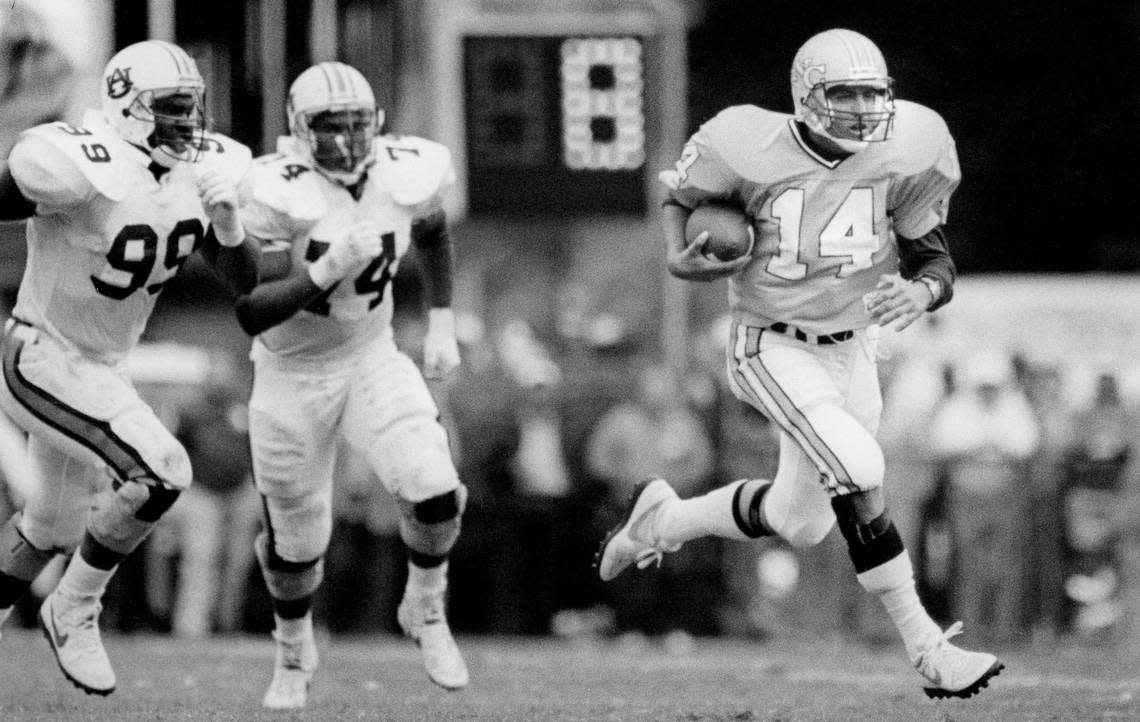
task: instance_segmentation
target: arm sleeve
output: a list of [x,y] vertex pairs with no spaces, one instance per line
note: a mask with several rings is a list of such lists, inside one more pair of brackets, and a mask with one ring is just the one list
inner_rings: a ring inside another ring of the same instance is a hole
[[415,221],[412,226],[412,238],[422,261],[429,304],[431,308],[446,308],[451,306],[453,281],[452,276],[452,248],[448,230],[446,214],[441,210]]
[[201,252],[203,256],[223,283],[234,296],[251,292],[256,286],[258,281],[260,249],[257,240],[248,234],[242,243],[234,247],[224,247],[218,242],[212,224],[207,229]]
[[888,202],[896,233],[909,238],[918,238],[928,233],[934,228],[947,222],[950,198],[961,181],[961,173],[953,139],[947,136],[945,143],[932,162],[925,170],[904,178],[892,189],[891,197]]
[[938,280],[941,286],[941,295],[928,310],[933,311],[949,302],[953,295],[953,285],[956,279],[956,267],[950,254],[947,240],[942,227],[938,226],[918,238],[912,239],[896,234],[899,250],[901,275],[908,280],[913,280],[923,276],[929,276]]
[[7,165],[2,165],[0,169],[0,220],[23,220],[35,214],[35,204],[27,199],[22,193],[13,178]]
[[295,268],[291,261],[291,247],[287,242],[261,241],[261,282],[255,288],[236,299],[235,312],[242,329],[252,337],[287,320],[314,300],[324,291],[313,282],[304,265]]

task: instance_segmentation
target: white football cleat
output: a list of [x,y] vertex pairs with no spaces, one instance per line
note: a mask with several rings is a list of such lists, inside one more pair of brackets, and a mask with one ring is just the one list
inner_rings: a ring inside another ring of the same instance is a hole
[[309,689],[313,675],[318,666],[318,655],[314,639],[311,634],[295,640],[286,640],[280,637],[276,631],[272,634],[276,642],[276,652],[274,674],[269,687],[263,698],[262,704],[265,708],[279,710],[300,709],[305,706]]
[[435,683],[448,690],[459,690],[467,686],[469,679],[468,669],[451,633],[445,614],[444,591],[424,593],[406,590],[397,612],[398,622],[405,634],[415,641],[421,652],[425,668],[430,679]]
[[659,567],[664,553],[677,551],[681,544],[666,545],[655,536],[654,529],[657,513],[665,503],[679,499],[670,485],[662,479],[654,479],[637,484],[629,500],[626,515],[622,523],[610,530],[599,546],[594,564],[602,581],[611,581],[635,561],[640,570],[656,563]]
[[929,698],[969,698],[988,685],[990,679],[1000,673],[1005,666],[992,654],[964,650],[951,644],[948,640],[961,632],[963,625],[960,621],[955,623],[917,654],[912,661],[915,667],[933,686],[923,688]]
[[89,602],[68,598],[56,591],[50,594],[41,605],[38,616],[40,625],[66,678],[89,694],[105,696],[114,691],[116,684],[115,675],[101,640],[98,619],[102,606],[97,600]]

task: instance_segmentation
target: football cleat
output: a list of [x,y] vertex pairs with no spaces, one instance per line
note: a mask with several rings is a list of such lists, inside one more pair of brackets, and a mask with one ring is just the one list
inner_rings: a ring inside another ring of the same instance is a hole
[[284,640],[274,631],[273,636],[276,642],[276,651],[274,675],[262,702],[263,707],[277,710],[300,709],[305,706],[311,681],[318,664],[318,655],[314,639],[311,634],[296,640]]
[[658,512],[665,503],[679,499],[670,485],[662,479],[654,479],[637,484],[629,500],[625,519],[608,533],[602,541],[595,557],[594,564],[602,581],[610,581],[635,562],[640,570],[655,563],[659,566],[665,553],[677,551],[681,544],[666,545],[655,536],[654,527]]
[[101,640],[98,619],[102,605],[97,601],[87,602],[68,598],[56,591],[46,598],[40,608],[38,616],[40,625],[66,678],[86,693],[105,696],[114,691],[116,684],[115,675]]
[[923,688],[929,698],[969,698],[988,685],[990,679],[1000,673],[1005,666],[992,654],[964,650],[953,645],[948,640],[961,632],[963,625],[960,621],[955,623],[912,659],[915,668],[934,686]]
[[413,591],[406,591],[397,611],[397,618],[400,626],[406,635],[415,641],[421,652],[425,668],[430,679],[435,683],[448,690],[458,690],[467,686],[469,679],[468,669],[453,638],[445,615],[444,592],[417,593]]

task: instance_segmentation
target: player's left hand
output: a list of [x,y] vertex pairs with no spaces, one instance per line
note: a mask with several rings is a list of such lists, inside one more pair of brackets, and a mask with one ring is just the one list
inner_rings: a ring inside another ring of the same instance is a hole
[[729,276],[738,272],[751,262],[751,256],[747,254],[731,261],[720,261],[704,254],[704,245],[709,236],[708,232],[704,231],[697,236],[682,250],[670,252],[667,258],[667,267],[672,275],[685,280],[700,281],[710,281]]
[[226,180],[215,170],[207,168],[198,174],[196,180],[199,197],[220,244],[226,247],[236,247],[244,241],[245,233],[238,212],[239,202],[237,189],[234,184]]
[[425,377],[435,379],[441,378],[453,371],[460,364],[460,355],[457,340],[454,314],[450,308],[431,308],[428,313],[428,326],[424,340],[423,356]]
[[874,323],[885,326],[895,323],[894,331],[902,331],[924,314],[932,301],[930,291],[924,283],[908,281],[897,274],[883,275],[873,291],[864,296],[864,307]]

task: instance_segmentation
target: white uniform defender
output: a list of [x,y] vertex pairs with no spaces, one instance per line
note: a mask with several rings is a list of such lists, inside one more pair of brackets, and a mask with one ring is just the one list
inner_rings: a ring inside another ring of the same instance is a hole
[[289,98],[290,135],[279,140],[279,152],[256,160],[250,201],[243,222],[263,243],[263,284],[237,302],[238,318],[253,340],[254,385],[250,406],[250,432],[255,482],[266,503],[267,529],[257,540],[257,555],[274,604],[276,651],[275,672],[262,704],[271,709],[302,709],[318,659],[312,632],[311,602],[323,576],[323,560],[331,535],[334,460],[339,439],[359,455],[401,505],[401,535],[409,551],[408,583],[397,615],[403,630],[419,644],[430,679],[449,690],[465,687],[469,676],[445,617],[447,555],[457,538],[466,495],[453,463],[438,409],[418,368],[394,343],[392,277],[413,242],[421,253],[431,305],[424,351],[425,369],[447,371],[459,362],[450,305],[451,257],[442,200],[456,178],[448,149],[422,138],[378,135],[381,115],[365,77],[348,65],[328,61],[309,68],[294,81]]
[[120,561],[140,543],[192,479],[186,452],[137,394],[126,373],[125,357],[138,341],[161,290],[195,250],[201,253],[236,295],[256,285],[257,247],[246,240],[237,215],[238,187],[250,166],[251,153],[244,145],[204,130],[203,82],[192,59],[179,47],[160,41],[147,41],[126,47],[110,59],[102,76],[102,112],[88,111],[79,127],[56,121],[23,132],[0,171],[0,211],[5,219],[26,219],[27,261],[16,304],[2,342],[4,384],[0,386],[0,405],[29,435],[28,449],[34,473],[26,506],[0,529],[0,622],[54,555],[77,550],[58,585],[41,606],[39,620],[64,675],[87,693],[107,695],[117,684],[97,628],[101,594]]

